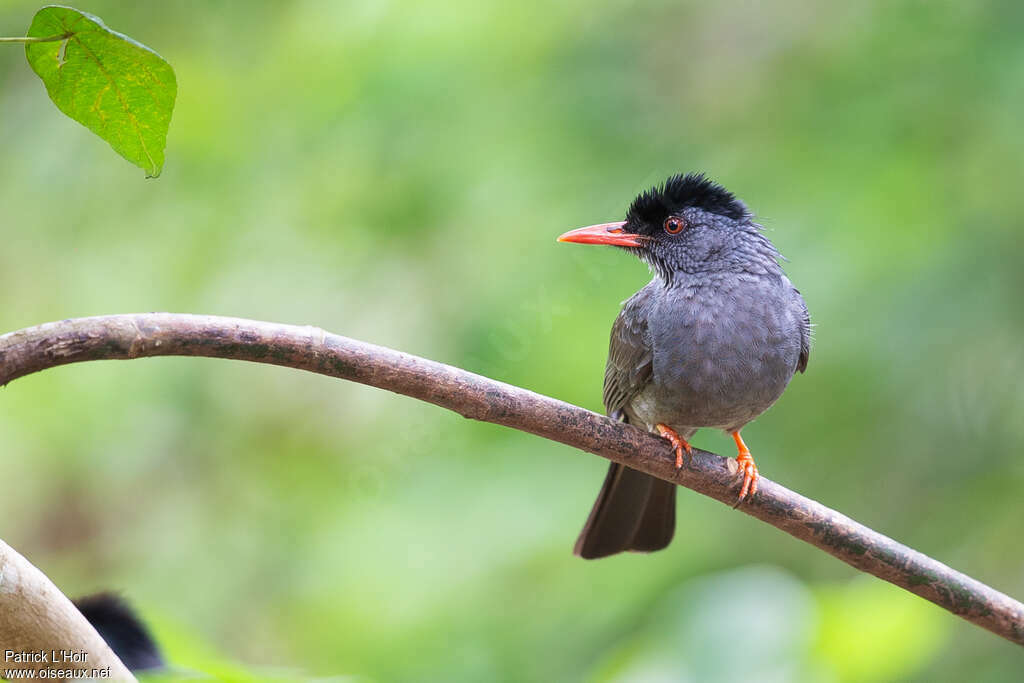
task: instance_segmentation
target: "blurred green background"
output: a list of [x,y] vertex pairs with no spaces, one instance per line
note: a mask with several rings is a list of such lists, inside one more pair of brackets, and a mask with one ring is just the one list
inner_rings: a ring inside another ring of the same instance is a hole
[[[619,219],[636,192],[676,171],[704,170],[748,201],[783,254],[817,324],[810,366],[772,410],[744,432],[764,474],[1017,597],[1024,595],[1024,554],[1020,541],[1024,481],[1023,216],[1024,5],[1010,2],[720,3],[273,2],[145,3],[81,0],[74,5],[159,51],[176,69],[180,89],[162,178],[152,181],[52,106],[18,46],[0,46],[0,331],[71,317],[156,310],[230,315],[316,326],[453,364],[598,410],[608,331],[621,302],[648,280],[644,266],[620,251],[555,244],[557,234],[579,225]],[[141,608],[176,666],[225,677],[351,675],[359,680],[534,681],[1019,681],[1021,649],[719,504],[682,491],[676,540],[665,552],[585,563],[570,551],[604,475],[605,461],[525,434],[479,423],[388,393],[285,369],[202,359],[155,359],[64,367],[16,381],[1,393],[2,535],[72,595],[114,587]],[[39,4],[0,0],[0,35],[21,35]],[[696,445],[732,455],[727,436],[702,432]]]

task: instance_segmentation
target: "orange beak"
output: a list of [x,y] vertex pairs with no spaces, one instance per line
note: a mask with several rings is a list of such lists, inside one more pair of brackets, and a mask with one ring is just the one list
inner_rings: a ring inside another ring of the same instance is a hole
[[557,242],[570,242],[586,244],[597,244],[627,247],[643,247],[648,240],[646,236],[624,232],[625,222],[614,222],[584,227],[567,232],[558,237]]

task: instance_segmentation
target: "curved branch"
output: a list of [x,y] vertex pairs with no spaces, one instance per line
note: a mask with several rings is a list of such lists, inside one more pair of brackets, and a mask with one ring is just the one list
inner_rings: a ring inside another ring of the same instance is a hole
[[[321,329],[213,316],[152,313],[94,317],[50,323],[0,336],[0,386],[25,375],[59,365],[91,360],[170,356],[203,356],[274,364],[350,380],[413,397],[457,412],[468,418],[507,426],[581,449],[688,488],[729,505],[735,504],[740,483],[734,460],[696,449],[690,465],[677,472],[671,447],[659,437],[570,404],[437,362],[325,332]],[[738,509],[827,552],[855,568],[895,584],[1013,642],[1024,645],[1024,605],[982,583],[761,476],[757,495]]]
[[[95,677],[121,681],[136,681],[134,677],[69,599],[37,568],[4,542],[0,540],[0,655],[5,670],[34,671],[33,677],[40,677],[42,670],[87,671]],[[17,655],[31,655],[45,652],[47,661],[17,661]],[[84,657],[78,661],[52,654],[62,651],[84,653]],[[68,680],[63,676],[48,680]]]

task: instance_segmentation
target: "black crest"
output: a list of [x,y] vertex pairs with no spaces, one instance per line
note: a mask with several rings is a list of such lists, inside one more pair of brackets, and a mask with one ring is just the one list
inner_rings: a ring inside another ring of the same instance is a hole
[[654,187],[638,195],[629,208],[626,220],[631,223],[639,221],[646,223],[659,222],[667,215],[689,207],[693,207],[734,219],[741,219],[750,215],[746,206],[730,192],[720,185],[710,180],[702,173],[690,173],[685,175],[677,174],[669,178],[663,185]]
[[147,629],[127,604],[119,597],[110,593],[101,593],[76,600],[74,604],[107,643],[122,662],[132,671],[159,668],[163,667],[164,663],[157,647]]

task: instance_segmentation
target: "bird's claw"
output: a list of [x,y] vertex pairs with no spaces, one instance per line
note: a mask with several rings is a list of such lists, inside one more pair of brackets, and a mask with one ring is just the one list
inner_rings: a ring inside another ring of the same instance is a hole
[[739,495],[737,505],[754,496],[758,489],[758,479],[759,475],[757,467],[753,459],[749,453],[746,454],[740,453],[737,458],[737,463],[743,475],[743,483]]
[[740,435],[739,431],[731,433],[737,445],[738,451],[736,459],[739,470],[743,475],[743,482],[735,508],[755,495],[758,488],[758,470],[751,454]]
[[659,435],[669,441],[675,449],[675,467],[677,470],[682,468],[684,463],[684,451],[685,453],[685,462],[689,462],[692,457],[692,447],[686,440],[681,437],[671,428],[666,425],[658,423],[656,426]]

